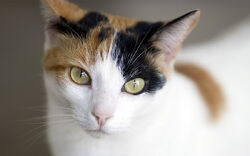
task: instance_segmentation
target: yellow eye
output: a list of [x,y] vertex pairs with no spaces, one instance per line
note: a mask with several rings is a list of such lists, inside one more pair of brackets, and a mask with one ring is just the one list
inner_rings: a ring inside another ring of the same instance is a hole
[[124,88],[127,93],[133,94],[137,94],[141,92],[144,88],[145,84],[145,81],[141,78],[136,78],[132,80],[131,80],[126,83],[125,82]]
[[89,84],[90,80],[90,78],[86,72],[80,68],[76,67],[72,67],[70,73],[71,79],[76,83],[80,85],[85,85]]

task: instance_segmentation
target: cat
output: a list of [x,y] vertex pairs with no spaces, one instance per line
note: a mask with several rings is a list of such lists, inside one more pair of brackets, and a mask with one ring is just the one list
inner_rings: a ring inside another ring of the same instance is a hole
[[250,23],[243,29],[223,38],[200,45],[189,46],[179,54],[184,40],[198,22],[200,17],[200,10],[195,10],[173,20],[157,22],[148,22],[116,16],[104,13],[87,11],[65,0],[43,0],[43,10],[46,24],[45,31],[44,82],[47,94],[48,118],[47,124],[48,128],[47,134],[52,156],[202,156],[232,156],[236,155],[247,156],[250,152],[250,138],[249,134],[250,126],[248,113],[250,100],[248,95],[250,90],[249,82],[250,74],[247,68],[250,64],[250,48],[249,44],[250,38]]

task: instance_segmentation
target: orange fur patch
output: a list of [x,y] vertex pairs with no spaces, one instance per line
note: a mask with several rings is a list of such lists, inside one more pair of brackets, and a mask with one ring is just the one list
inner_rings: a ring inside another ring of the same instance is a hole
[[60,17],[61,16],[73,22],[76,22],[80,20],[80,19],[88,12],[84,10],[79,8],[79,7],[71,3],[64,0],[44,0],[46,5],[56,17]]
[[193,64],[185,63],[177,63],[175,67],[175,70],[180,73],[186,76],[195,82],[199,90],[209,109],[213,119],[215,119],[219,116],[222,109],[223,109],[224,103],[224,96],[222,91],[219,85],[214,79],[207,71],[200,67]]
[[47,51],[45,56],[44,59],[44,67],[46,71],[61,71],[73,66],[76,66],[81,68],[85,68],[95,63],[98,53],[103,60],[105,55],[106,56],[104,52],[108,52],[112,41],[113,40],[113,36],[100,43],[100,42],[97,37],[99,31],[99,27],[98,27],[94,29],[93,29],[89,35],[88,35],[84,44],[82,42],[84,41],[82,41],[77,38],[72,37],[70,38],[66,36],[62,35],[58,35],[59,41],[58,46]]
[[110,25],[118,30],[118,31],[123,30],[129,27],[131,27],[137,24],[138,20],[127,18],[122,17],[118,16],[114,16],[109,14],[103,14],[108,17]]
[[[50,9],[54,16],[59,17],[61,16],[68,20],[72,21],[73,22],[77,22],[85,16],[88,11],[80,8],[76,5],[65,0],[43,0],[45,1],[45,5]],[[134,25],[138,22],[136,21],[138,20],[126,18],[118,16],[114,16],[106,13],[102,14],[105,15],[109,20],[110,25],[115,28],[119,30],[121,30]]]

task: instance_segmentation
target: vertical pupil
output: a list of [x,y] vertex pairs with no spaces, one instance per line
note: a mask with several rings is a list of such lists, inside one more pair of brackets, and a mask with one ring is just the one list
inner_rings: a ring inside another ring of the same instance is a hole
[[80,71],[80,76],[81,78],[84,74],[84,72],[82,71]]
[[136,80],[134,80],[133,85],[134,89],[137,82],[136,81]]

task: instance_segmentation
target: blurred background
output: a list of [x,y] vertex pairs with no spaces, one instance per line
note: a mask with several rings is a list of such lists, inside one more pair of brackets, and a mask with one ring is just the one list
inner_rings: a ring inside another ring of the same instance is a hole
[[[0,0],[0,93],[0,156],[49,156],[49,151],[46,142],[44,123],[36,123],[42,120],[35,120],[45,116],[45,103],[46,99],[43,85],[42,72],[43,45],[44,39],[43,30],[44,26],[43,19],[40,12],[40,7],[39,0]],[[202,12],[201,20],[198,26],[184,44],[187,45],[200,42],[204,42],[212,39],[218,34],[229,27],[235,25],[250,15],[250,0],[148,0],[71,0],[85,9],[102,11],[118,15],[153,21],[170,19],[181,15],[193,9],[200,8]]]

